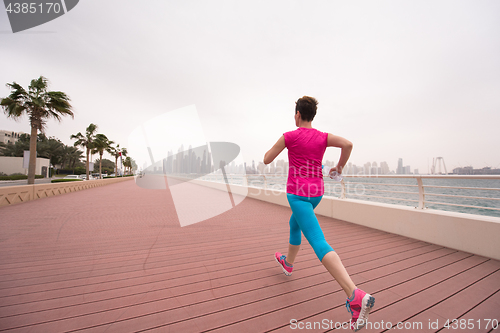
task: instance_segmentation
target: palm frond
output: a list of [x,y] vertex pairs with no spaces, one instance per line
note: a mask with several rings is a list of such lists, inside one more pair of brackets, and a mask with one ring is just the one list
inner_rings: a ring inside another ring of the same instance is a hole
[[72,111],[72,107],[70,103],[70,99],[65,93],[58,91],[51,91],[47,93],[48,99],[46,103],[47,108],[53,113],[52,116],[56,114],[64,115],[68,115],[74,118],[74,115]]
[[79,131],[76,135],[72,135],[71,134],[70,139],[75,140],[74,147],[78,147],[79,146],[84,147],[86,148],[88,143],[87,140],[87,138],[80,132]]
[[8,98],[3,98],[0,103],[8,117],[18,118],[25,113],[29,115],[30,119],[31,125],[39,130],[43,131],[46,123],[46,119],[52,117],[60,121],[62,116],[69,115],[74,118],[69,98],[65,93],[57,91],[47,91],[48,85],[48,81],[45,77],[41,76],[37,79],[31,80],[28,93],[22,86],[15,82],[11,83],[7,83],[7,87],[11,88],[11,93]]
[[45,77],[41,76],[37,79],[33,79],[31,82],[29,87],[30,91],[42,91],[47,89],[48,85],[48,81]]
[[14,100],[9,97],[5,98],[3,98],[0,103],[0,104],[4,110],[5,113],[8,117],[16,119],[20,117],[26,112],[26,108],[23,104],[19,103],[15,100]]
[[97,134],[95,137],[95,138],[92,143],[92,146],[94,150],[97,154],[98,151],[101,155],[104,151],[104,150],[108,149],[110,145],[110,141],[109,140],[104,134]]
[[78,139],[83,138],[83,134],[82,136],[81,132],[79,132],[75,135],[71,135],[70,138],[71,139]]
[[94,136],[96,131],[97,131],[98,127],[96,124],[91,123],[87,128],[86,130],[86,134],[87,138],[92,137]]
[[9,97],[15,100],[19,100],[18,99],[28,95],[25,89],[19,84],[15,82],[11,83],[13,84],[7,83],[6,86],[9,87],[12,91]]

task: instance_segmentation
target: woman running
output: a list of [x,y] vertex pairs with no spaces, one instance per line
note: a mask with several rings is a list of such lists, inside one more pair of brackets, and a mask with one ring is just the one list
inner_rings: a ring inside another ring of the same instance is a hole
[[374,297],[357,288],[351,279],[337,254],[327,242],[314,212],[314,208],[319,204],[324,193],[324,187],[322,169],[323,156],[327,147],[336,147],[341,148],[341,154],[338,164],[330,170],[330,175],[335,171],[340,175],[350,155],[353,146],[351,142],[341,137],[328,133],[324,133],[312,128],[312,121],[316,113],[318,103],[316,99],[305,95],[296,102],[295,115],[296,130],[284,133],[270,150],[265,154],[264,163],[269,165],[286,147],[288,150],[289,168],[287,184],[287,198],[292,211],[292,215],[289,222],[290,232],[288,256],[275,252],[275,258],[286,275],[291,275],[294,262],[301,245],[301,232],[305,236],[318,258],[332,276],[340,285],[348,297],[346,304],[347,310],[352,314],[351,327],[355,332],[365,327],[370,311],[374,304]]

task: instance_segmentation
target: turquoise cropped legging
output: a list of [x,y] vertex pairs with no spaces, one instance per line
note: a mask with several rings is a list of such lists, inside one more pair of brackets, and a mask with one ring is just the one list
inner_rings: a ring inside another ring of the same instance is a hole
[[292,210],[292,215],[289,222],[290,228],[290,237],[289,241],[291,245],[301,245],[301,232],[302,232],[315,252],[320,262],[327,253],[334,250],[326,241],[324,235],[314,212],[314,208],[318,205],[322,198],[322,196],[318,197],[303,197],[287,193],[287,198]]

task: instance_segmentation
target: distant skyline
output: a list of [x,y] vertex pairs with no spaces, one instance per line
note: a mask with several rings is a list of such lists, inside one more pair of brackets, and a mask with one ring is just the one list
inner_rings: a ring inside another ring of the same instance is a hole
[[[399,163],[403,163],[401,158],[398,159],[398,165],[392,169],[386,161],[367,161],[361,165],[357,165],[349,161],[345,168],[349,173],[356,174],[391,174],[432,174],[432,170],[434,163],[436,163],[435,168],[436,173],[443,173],[447,170],[447,173],[452,173],[455,167],[449,169],[446,165],[445,159],[437,157],[435,162],[434,159],[428,167],[428,170],[420,170],[409,165]],[[241,173],[243,169],[243,163],[246,163],[248,169],[255,168],[254,171],[261,172],[264,168],[267,172],[275,168],[281,167],[282,171],[284,168],[283,163],[288,164],[287,154],[283,154],[280,159],[276,159],[270,164],[265,166],[262,161],[248,161],[234,160],[226,168],[227,172]],[[181,145],[176,151],[176,155],[183,151],[186,158],[193,147],[191,145],[185,149]],[[323,160],[324,165],[331,167],[335,166],[338,161]],[[173,163],[168,161],[174,153],[171,149],[167,153],[168,158],[164,159],[164,163]],[[7,143],[7,139],[2,136],[5,131],[0,129],[0,139],[3,138],[0,142]],[[485,167],[477,168],[469,165],[462,167],[456,167],[456,168],[481,169]],[[139,166],[140,170],[148,168],[147,162],[144,166]],[[113,161],[115,157],[107,156],[103,157]],[[93,161],[97,159],[94,153],[91,160]],[[199,164],[197,167],[193,167],[193,169],[199,168],[204,169]],[[18,136],[22,133],[29,134],[24,132],[15,132]],[[157,169],[161,163],[155,165]],[[374,171],[374,168],[378,168],[378,171]],[[169,171],[172,172],[175,168]],[[238,172],[233,171],[238,169]],[[166,168],[164,164],[163,168]]]
[[[75,119],[64,117],[61,123],[48,121],[46,135],[56,137],[69,146],[74,144],[69,135],[83,132],[90,123],[98,124],[100,132],[126,148],[129,134],[139,125],[162,114],[192,105],[196,105],[206,141],[228,141],[239,145],[244,161],[258,163],[283,133],[295,129],[293,118],[295,100],[304,95],[314,96],[319,100],[318,113],[312,125],[318,129],[345,137],[355,144],[350,162],[359,166],[369,162],[387,162],[391,170],[396,170],[399,158],[421,173],[427,173],[434,157],[443,157],[448,170],[466,166],[499,168],[500,162],[498,125],[500,121],[500,2],[496,1],[361,1],[357,2],[319,1],[209,1],[151,1],[139,4],[113,0],[105,1],[83,0],[70,12],[48,23],[16,34],[12,34],[4,6],[0,10],[0,97],[7,97],[10,91],[4,84],[15,81],[27,88],[31,80],[43,75],[50,80],[50,90],[61,90],[69,95],[75,110]],[[16,123],[1,113],[0,129],[30,132],[27,117]],[[338,161],[339,149],[328,149],[324,160]],[[287,159],[285,150],[277,159]]]

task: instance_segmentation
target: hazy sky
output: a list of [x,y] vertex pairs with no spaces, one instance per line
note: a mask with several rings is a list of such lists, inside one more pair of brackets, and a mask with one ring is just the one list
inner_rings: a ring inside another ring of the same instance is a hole
[[[30,80],[43,75],[51,81],[50,89],[64,91],[71,97],[75,112],[75,119],[66,118],[60,123],[49,121],[46,134],[71,145],[70,135],[84,130],[93,121],[110,139],[127,148],[129,135],[141,124],[164,113],[192,105],[196,107],[206,141],[227,141],[239,144],[245,161],[262,161],[264,154],[284,132],[294,130],[294,102],[303,95],[315,96],[319,101],[318,113],[312,125],[318,129],[345,137],[355,143],[351,159],[354,164],[387,161],[391,169],[396,169],[398,158],[424,174],[433,157],[442,156],[448,169],[465,165],[500,167],[500,1],[457,1],[152,1],[82,0],[74,9],[56,20],[23,32],[12,34],[5,9],[0,9],[0,97],[6,97],[10,91],[4,84],[15,81],[27,88]],[[28,119],[16,122],[1,114],[0,129],[29,132]],[[329,149],[324,158],[337,161],[339,149]],[[189,125],[179,123],[178,130],[189,131]],[[286,150],[279,158],[286,158]]]

